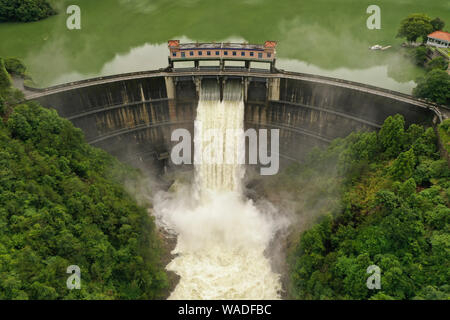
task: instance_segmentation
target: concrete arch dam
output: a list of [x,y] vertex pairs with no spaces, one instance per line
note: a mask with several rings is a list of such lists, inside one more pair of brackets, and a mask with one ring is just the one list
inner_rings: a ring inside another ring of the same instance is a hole
[[153,161],[160,164],[167,159],[174,142],[170,142],[172,130],[183,127],[193,133],[199,93],[202,81],[213,81],[222,84],[228,81],[241,81],[244,92],[245,108],[244,124],[246,128],[280,128],[280,158],[281,162],[300,161],[312,147],[327,144],[334,138],[343,137],[354,131],[379,129],[386,117],[399,113],[404,116],[407,124],[416,123],[429,125],[448,116],[448,109],[430,104],[407,95],[353,82],[319,76],[280,71],[272,73],[251,71],[177,70],[169,71],[164,70],[132,73],[85,80],[43,89],[27,89],[26,100],[36,100],[44,106],[56,109],[60,116],[67,118],[84,132],[86,139],[91,145],[102,148],[121,160],[137,166],[144,162]]

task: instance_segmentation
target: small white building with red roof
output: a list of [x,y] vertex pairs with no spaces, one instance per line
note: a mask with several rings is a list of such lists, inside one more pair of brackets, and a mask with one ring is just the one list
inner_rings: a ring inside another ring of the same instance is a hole
[[441,31],[434,31],[434,32],[428,35],[427,38],[427,45],[431,45],[437,47],[445,48],[449,48],[450,46],[450,34],[449,32]]

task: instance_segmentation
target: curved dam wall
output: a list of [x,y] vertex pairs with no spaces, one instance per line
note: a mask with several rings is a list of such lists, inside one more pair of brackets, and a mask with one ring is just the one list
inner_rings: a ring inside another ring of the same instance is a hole
[[176,101],[168,99],[164,76],[124,81],[120,81],[74,89],[44,96],[37,99],[43,106],[54,108],[58,111],[59,115],[68,119],[77,127],[81,128],[88,143],[105,150],[123,161],[134,164],[148,160],[156,160],[168,151],[172,130],[181,127],[193,130],[196,102],[191,99],[187,101]]
[[289,75],[221,75],[197,76],[191,73],[184,75],[166,73],[161,75],[153,73],[151,76],[129,77],[69,86],[44,92],[36,98],[43,106],[56,109],[60,116],[67,118],[77,127],[82,129],[88,142],[94,146],[102,148],[121,160],[136,166],[151,162],[159,164],[170,163],[169,156],[172,145],[177,142],[170,142],[172,130],[179,128],[184,128],[190,131],[192,136],[200,87],[203,81],[240,81],[245,91],[245,128],[255,128],[280,129],[280,156],[282,164],[291,161],[301,161],[303,157],[312,147],[325,145],[335,138],[345,136],[354,131],[379,129],[385,118],[398,113],[404,116],[408,124],[417,123],[431,126],[435,114],[432,109],[422,107],[406,101],[332,83],[322,83],[313,79],[296,79]]
[[301,80],[280,78],[280,96],[278,101],[269,101],[268,105],[247,103],[245,120],[248,127],[258,123],[261,127],[272,128],[280,128],[280,154],[286,158],[300,160],[312,147],[323,145],[338,137],[344,137],[355,131],[361,131],[378,130],[389,115],[402,114],[407,124],[418,123],[430,126],[435,115],[432,111],[415,105],[378,95],[343,87]]

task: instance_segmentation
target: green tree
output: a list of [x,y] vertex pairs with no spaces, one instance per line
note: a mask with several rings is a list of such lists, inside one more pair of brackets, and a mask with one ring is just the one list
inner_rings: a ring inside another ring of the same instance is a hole
[[27,119],[22,113],[14,112],[9,118],[7,124],[8,127],[13,137],[16,137],[24,141],[32,137],[33,133],[33,129],[32,127],[27,120]]
[[436,69],[440,69],[446,71],[448,67],[449,64],[448,61],[441,56],[440,56],[431,60],[427,65],[427,69],[429,70]]
[[43,19],[47,17],[56,13],[52,8],[49,3],[45,0],[0,0],[0,22],[5,21],[19,21],[24,22],[35,21]]
[[417,65],[424,66],[426,61],[427,61],[428,48],[424,46],[420,46],[415,49],[413,55],[415,62]]
[[1,57],[0,59],[0,93],[3,91],[7,90],[11,85],[12,82],[10,76],[5,67],[4,61]]
[[26,71],[26,67],[25,66],[19,59],[15,58],[6,58],[4,61],[6,70],[11,74],[15,74],[17,75],[24,76]]
[[446,285],[448,286],[443,286],[439,289],[433,286],[428,286],[423,289],[416,297],[413,298],[416,300],[450,300],[450,286]]
[[446,105],[450,105],[450,75],[445,71],[438,69],[433,69],[426,74],[425,77],[422,77],[417,80],[417,86],[413,90],[413,95],[420,98],[424,98],[436,103]]
[[412,176],[414,168],[416,162],[414,153],[413,148],[409,150],[401,153],[395,161],[390,169],[391,174],[395,179],[402,180],[408,179]]
[[450,119],[446,119],[441,124],[438,129],[440,138],[444,147],[445,148],[446,148],[448,153],[450,154]]
[[[301,205],[301,220],[310,209],[317,215],[321,214],[317,199],[332,203],[325,208],[333,214],[319,220],[300,235],[289,258],[292,283],[290,293],[293,298],[308,299],[448,299],[450,292],[448,267],[450,238],[448,226],[450,222],[448,188],[450,170],[445,159],[440,159],[434,129],[413,124],[405,131],[403,117],[397,115],[386,119],[380,131],[369,136],[365,133],[352,134],[343,139],[334,140],[325,150],[315,151],[313,156],[307,158],[305,164],[290,167],[287,175],[278,175],[272,179],[282,180],[274,192],[293,192],[293,207]],[[369,290],[366,286],[367,277],[366,268],[374,263],[381,268],[381,291]],[[344,161],[349,167],[331,178],[323,179],[319,187],[315,186],[323,174],[330,175],[331,170],[324,173],[324,168],[337,161]],[[339,201],[334,202],[329,200],[330,187],[334,185],[339,181]],[[315,187],[314,198],[310,197],[305,201],[305,190]],[[366,170],[353,170],[365,162]],[[378,141],[380,150],[374,148]],[[312,202],[309,207],[302,202]],[[353,179],[346,179],[350,173]]]
[[378,137],[381,144],[383,148],[385,154],[389,157],[395,157],[402,151],[404,143],[405,137],[404,127],[405,123],[403,117],[400,115],[396,115],[394,116],[389,116],[385,121],[379,133]]
[[431,18],[425,14],[421,14],[417,13],[418,14],[412,14],[408,16],[408,17],[401,21],[400,27],[398,31],[397,37],[402,38],[407,38],[405,39],[410,42],[414,42],[421,37],[424,43],[427,39],[427,35],[433,31],[433,26],[431,23]]
[[[162,248],[154,221],[148,214],[146,207],[140,206],[132,196],[134,191],[127,192],[124,188],[125,180],[134,182],[130,186],[140,184],[139,172],[123,164],[103,151],[87,145],[80,129],[74,128],[70,121],[60,118],[55,110],[47,109],[32,101],[13,106],[6,122],[0,121],[0,300],[7,299],[149,299],[162,298],[167,284],[167,277],[161,262]],[[82,269],[83,283],[81,290],[68,291],[66,287],[66,268],[72,264],[76,264]],[[2,95],[8,102],[15,92],[8,87]]]
[[3,97],[0,94],[0,115],[1,117],[4,113],[6,108],[6,103]]
[[433,31],[443,30],[444,26],[445,26],[445,22],[438,17],[434,18],[436,19],[431,20],[430,24],[431,23],[433,27]]

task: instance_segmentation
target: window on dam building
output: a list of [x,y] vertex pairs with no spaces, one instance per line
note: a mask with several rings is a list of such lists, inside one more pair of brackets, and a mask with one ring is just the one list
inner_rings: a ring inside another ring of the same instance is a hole
[[[224,42],[220,43],[213,42],[211,43],[189,43],[181,44],[179,40],[168,40],[169,54],[169,66],[173,68],[175,63],[182,62],[179,60],[196,61],[195,66],[199,66],[199,62],[203,60],[222,60],[228,61],[235,60],[235,62],[240,60],[241,62],[250,60],[253,62],[259,62],[265,64],[270,64],[270,70],[275,70],[276,46],[277,45],[276,41],[267,41],[263,44],[233,43]],[[221,61],[218,65],[222,68],[226,65]],[[250,68],[251,64],[245,63],[243,67]]]
[[[220,55],[220,51],[214,51],[216,52],[208,51],[204,51],[200,50],[198,51],[197,52],[197,56],[203,56],[203,53],[208,56],[212,56],[214,53],[217,57],[218,56]],[[242,57],[246,57],[246,52],[241,50],[240,55]],[[258,54],[258,58],[262,59],[264,55],[261,51]],[[195,55],[194,51],[189,51],[189,56],[194,57]],[[236,57],[238,55],[237,51],[232,51],[232,56]],[[248,56],[250,57],[254,57],[255,56],[254,52],[249,52]],[[268,58],[272,58],[272,53],[266,53],[266,57]],[[182,57],[186,57],[186,53],[184,52],[180,52],[180,56]],[[171,56],[176,57],[178,56],[177,52],[173,52]],[[224,51],[223,54],[224,56],[228,56],[228,51]]]

